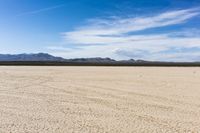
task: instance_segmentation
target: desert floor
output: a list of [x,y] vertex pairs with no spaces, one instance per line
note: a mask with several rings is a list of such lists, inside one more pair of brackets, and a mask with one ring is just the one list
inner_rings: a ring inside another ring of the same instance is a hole
[[127,133],[131,132],[136,133],[190,133],[196,133],[200,132],[200,68],[196,67],[192,68],[160,67],[30,67],[0,66],[0,133],[52,133],[89,132],[94,133],[98,132],[117,133]]

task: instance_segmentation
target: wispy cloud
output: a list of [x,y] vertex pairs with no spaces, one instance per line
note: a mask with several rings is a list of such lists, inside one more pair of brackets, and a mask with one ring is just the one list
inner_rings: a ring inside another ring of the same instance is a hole
[[[200,14],[196,8],[192,9],[182,10],[168,12],[160,14],[161,15],[147,17],[131,18],[117,18],[109,20],[102,20],[100,19],[94,20],[87,26],[81,27],[75,30],[76,31],[68,32],[64,33],[64,37],[67,42],[81,44],[93,44],[110,43],[110,41],[117,40],[121,43],[120,40],[123,39],[127,39],[127,35],[124,38],[124,34],[132,32],[144,30],[148,29],[153,28],[168,26],[182,23],[191,18]],[[129,39],[131,37],[129,36],[128,36]]]
[[24,16],[29,15],[37,14],[43,12],[49,11],[52,10],[63,7],[64,6],[66,5],[62,4],[60,5],[58,5],[49,7],[36,10],[32,11],[29,11],[16,15],[16,17]]
[[[68,58],[71,57],[97,57],[95,56],[104,57],[109,57],[117,59],[140,58],[144,59],[153,60],[170,60],[171,57],[174,60],[180,59],[180,54],[174,54],[174,56],[169,56],[173,54],[171,53],[165,53],[165,55],[161,54],[171,49],[178,48],[200,48],[200,40],[199,36],[195,36],[177,37],[178,34],[190,35],[190,31],[178,32],[175,34],[174,32],[170,32],[163,34],[156,34],[158,33],[150,34],[137,34],[138,31],[143,31],[148,29],[159,28],[175,25],[181,24],[186,22],[190,19],[200,14],[199,8],[194,8],[190,9],[171,11],[159,14],[152,16],[121,18],[117,17],[108,19],[96,19],[90,20],[88,25],[80,27],[74,30],[69,32],[63,33],[63,37],[66,43],[73,44],[80,49],[71,50],[67,52],[56,50],[51,49],[54,54],[63,56]],[[186,50],[185,53],[190,52]],[[177,55],[177,59],[174,57]],[[187,55],[186,53],[182,56]]]

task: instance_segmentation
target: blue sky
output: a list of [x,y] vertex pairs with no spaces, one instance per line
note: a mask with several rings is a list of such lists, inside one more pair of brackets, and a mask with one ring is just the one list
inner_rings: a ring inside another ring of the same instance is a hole
[[56,56],[61,56],[67,58],[96,57],[110,57],[118,60],[131,58],[136,59],[154,60],[175,61],[200,61],[200,0],[0,0],[0,53],[5,54],[31,53],[46,52]]

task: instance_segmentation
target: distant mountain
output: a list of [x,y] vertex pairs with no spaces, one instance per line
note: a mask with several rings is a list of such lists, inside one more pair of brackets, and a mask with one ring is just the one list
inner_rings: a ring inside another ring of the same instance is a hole
[[94,58],[81,58],[69,59],[65,59],[61,57],[56,57],[46,53],[38,53],[36,54],[17,54],[13,55],[9,54],[0,54],[0,61],[49,61],[66,62],[70,62],[74,63],[72,62],[79,63],[129,63],[146,62],[142,60],[133,60],[135,59],[125,60],[117,61],[113,59],[109,58],[102,58],[98,57]]
[[101,57],[93,58],[81,58],[69,59],[65,59],[61,57],[56,57],[46,53],[39,53],[35,54],[17,54],[13,55],[9,54],[0,54],[0,61],[57,61],[74,62],[115,62],[115,60],[108,58],[99,58]]
[[128,60],[122,60],[118,61],[108,58],[102,58],[98,57],[94,58],[81,58],[69,59],[65,59],[61,57],[56,57],[46,53],[40,53],[36,54],[19,54],[15,55],[5,54],[0,54],[0,65],[24,65],[43,66],[188,66],[200,66],[200,62],[170,62],[154,61],[136,60],[132,59]]
[[113,59],[107,58],[103,58],[98,57],[94,58],[81,58],[69,59],[66,61],[75,62],[95,62],[93,63],[98,62],[102,63],[105,62],[117,62]]
[[40,53],[36,54],[18,54],[14,55],[6,54],[0,54],[0,61],[65,61],[65,59],[60,57],[55,57],[49,54],[45,53]]

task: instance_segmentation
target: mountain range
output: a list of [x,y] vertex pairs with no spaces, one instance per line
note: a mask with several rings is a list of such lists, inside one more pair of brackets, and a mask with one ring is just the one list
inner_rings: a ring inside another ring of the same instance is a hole
[[46,53],[38,53],[36,54],[18,54],[14,55],[8,54],[0,54],[0,61],[65,61],[65,59],[61,57],[56,57]]
[[[48,61],[65,62],[101,62],[99,63],[108,62],[117,62],[116,60],[109,58],[102,58],[98,57],[94,58],[81,58],[69,59],[65,59],[61,57],[56,57],[47,53],[37,53],[35,54],[17,54],[13,55],[9,54],[0,54],[0,61]],[[136,61],[132,59],[130,60],[125,60],[121,62],[136,62]]]
[[136,60],[132,59],[128,60],[123,60],[117,61],[113,59],[109,58],[102,58],[98,57],[94,58],[83,58],[67,59],[60,57],[56,57],[47,53],[37,53],[35,54],[18,54],[14,55],[8,54],[0,54],[0,66],[3,65],[18,65],[45,66],[179,66],[183,67],[182,66],[188,67],[188,66],[192,67],[196,66],[200,67],[200,62],[172,62],[154,61]]

